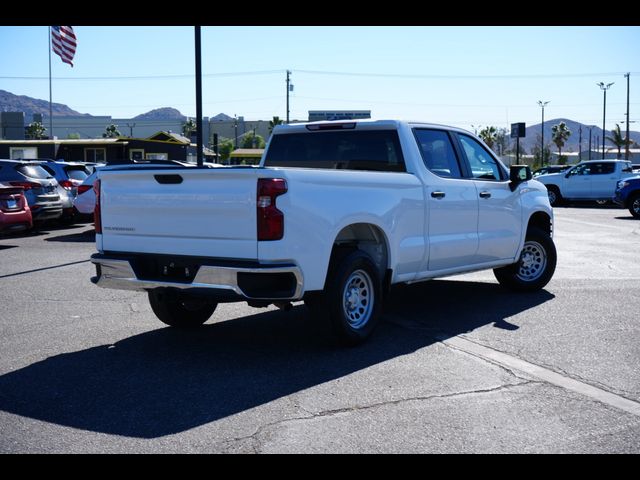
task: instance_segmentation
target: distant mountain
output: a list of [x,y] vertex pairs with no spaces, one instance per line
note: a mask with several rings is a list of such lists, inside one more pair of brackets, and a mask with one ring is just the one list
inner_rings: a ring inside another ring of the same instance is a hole
[[[38,99],[22,95],[16,95],[7,91],[0,90],[0,111],[25,112],[25,122],[30,123],[35,112],[47,117],[49,116],[49,101]],[[57,103],[52,103],[52,112],[54,116],[83,116],[92,117],[88,114],[83,114],[74,110],[63,104]]]
[[[552,142],[552,127],[563,121],[571,132],[571,135],[563,148],[563,151],[570,152],[577,152],[580,135],[580,127],[582,127],[582,149],[587,151],[589,143],[589,125],[582,124],[566,118],[557,118],[544,121],[544,142],[551,146],[552,151],[558,150]],[[541,124],[535,124],[526,128],[526,137],[520,139],[520,143],[526,149],[527,153],[531,153],[531,148],[535,145],[540,145]],[[602,146],[602,128],[592,125],[591,131],[592,145],[595,150],[597,139],[599,139],[598,145]],[[640,132],[630,130],[630,139],[640,143]],[[624,137],[626,134],[626,128],[625,124],[619,124]],[[605,144],[606,149],[615,148],[608,140]],[[611,136],[611,131],[607,130],[605,136]]]
[[162,108],[158,108],[142,114],[138,115],[132,119],[137,120],[164,120],[168,119],[175,120],[185,121],[187,117],[183,115],[180,111],[174,108],[168,107],[164,107]]

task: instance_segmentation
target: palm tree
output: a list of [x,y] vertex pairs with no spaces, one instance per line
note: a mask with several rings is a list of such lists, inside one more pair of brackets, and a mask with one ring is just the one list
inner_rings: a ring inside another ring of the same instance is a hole
[[616,124],[616,126],[611,132],[612,136],[606,136],[605,138],[612,143],[618,148],[618,153],[617,157],[621,159],[621,148],[627,145],[628,141],[626,137],[623,137],[620,128],[619,124]]
[[561,150],[565,143],[571,135],[571,132],[568,128],[564,121],[558,124],[553,126],[551,130],[552,132],[552,140],[558,148],[559,154],[559,163],[562,156],[561,154]]
[[191,138],[192,133],[196,132],[197,130],[197,126],[194,120],[188,117],[187,121],[184,122],[182,126],[182,131],[184,136],[188,138]]
[[497,138],[497,129],[493,126],[488,126],[480,131],[479,136],[485,143],[488,147],[492,149],[495,142]]
[[275,127],[275,126],[283,124],[283,120],[280,119],[279,116],[274,116],[272,120],[270,121],[269,122],[269,133],[270,135]]
[[105,133],[102,134],[103,138],[114,138],[122,136],[121,132],[117,129],[117,125],[113,124],[110,125],[105,128]]

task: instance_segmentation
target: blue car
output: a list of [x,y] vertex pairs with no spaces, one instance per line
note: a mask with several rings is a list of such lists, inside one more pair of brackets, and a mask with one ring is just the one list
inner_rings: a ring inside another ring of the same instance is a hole
[[619,181],[616,188],[614,201],[618,204],[629,209],[630,212],[635,218],[640,219],[640,176],[636,176],[634,177],[630,177]]

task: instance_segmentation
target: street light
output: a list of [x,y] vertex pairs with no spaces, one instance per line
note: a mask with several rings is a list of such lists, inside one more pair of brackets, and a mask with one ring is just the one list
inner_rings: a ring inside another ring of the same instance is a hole
[[238,120],[236,114],[234,114],[234,123],[235,137],[234,148],[237,149],[238,147],[238,135],[237,131],[238,127]]
[[610,83],[605,85],[604,81],[596,84],[602,89],[604,93],[603,112],[603,126],[602,131],[603,129],[602,137],[603,135],[602,142],[602,154],[604,159],[605,153],[605,140],[606,136],[605,132],[606,110],[606,92],[615,82]]
[[540,100],[539,99],[538,103],[542,110],[542,118],[541,139],[541,165],[545,165],[544,158],[544,109],[547,104],[551,102],[549,101],[544,102]]

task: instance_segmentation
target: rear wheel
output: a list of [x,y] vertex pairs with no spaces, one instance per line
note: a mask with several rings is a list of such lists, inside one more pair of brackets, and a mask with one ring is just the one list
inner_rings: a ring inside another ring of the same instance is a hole
[[519,260],[514,264],[492,270],[496,278],[501,285],[515,291],[535,291],[544,287],[551,279],[555,270],[557,257],[555,246],[550,236],[539,229],[531,228],[527,233],[524,245]]
[[163,289],[155,289],[148,292],[149,301],[154,314],[164,323],[168,325],[180,328],[191,328],[199,326],[209,319],[217,307],[217,302],[204,298],[195,297],[179,292],[168,291]]
[[323,306],[328,310],[333,336],[341,343],[349,345],[356,345],[365,341],[371,334],[379,322],[382,298],[382,286],[380,277],[377,267],[369,255],[359,249],[335,261],[331,266],[323,298],[325,302]]
[[640,193],[637,193],[631,197],[628,204],[629,206],[629,210],[632,216],[636,218],[640,219]]

